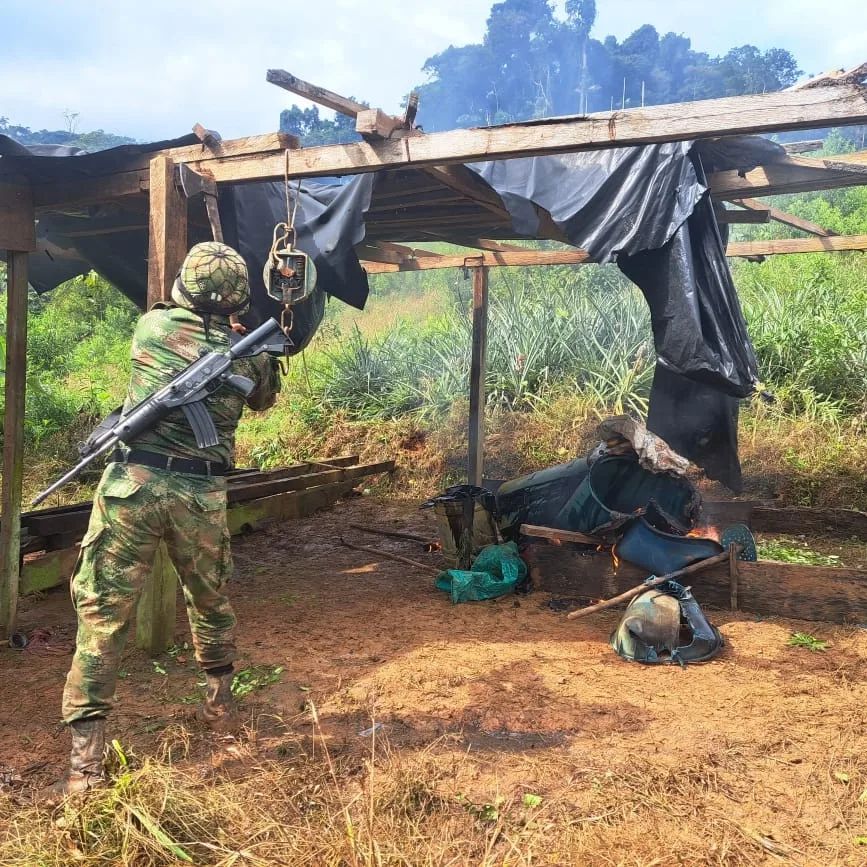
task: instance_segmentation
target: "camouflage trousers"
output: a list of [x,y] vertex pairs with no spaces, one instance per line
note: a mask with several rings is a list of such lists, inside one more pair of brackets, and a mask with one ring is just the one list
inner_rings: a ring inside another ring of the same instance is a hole
[[70,588],[78,620],[76,650],[63,695],[63,715],[65,723],[107,715],[113,704],[117,674],[131,619],[142,588],[149,577],[160,541],[164,540],[183,589],[197,660],[205,670],[227,666],[235,657],[234,632],[235,616],[222,588],[231,575],[230,539],[226,519],[226,488],[224,479],[179,474],[132,464],[109,463],[95,494],[91,518]]

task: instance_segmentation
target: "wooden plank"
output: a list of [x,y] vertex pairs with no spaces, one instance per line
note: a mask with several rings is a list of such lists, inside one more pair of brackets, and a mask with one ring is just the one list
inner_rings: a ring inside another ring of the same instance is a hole
[[366,111],[368,107],[354,100],[342,96],[331,91],[300,79],[285,70],[275,69],[268,69],[266,76],[266,81],[304,98],[355,119],[359,113]]
[[729,243],[725,254],[730,257],[754,257],[787,254],[797,254],[821,252],[867,251],[867,235],[800,238]]
[[[305,490],[279,494],[229,507],[227,516],[230,532],[234,535],[251,531],[269,522],[307,517],[318,510],[332,505],[342,496],[351,491],[354,485],[353,481],[344,481]],[[69,581],[80,549],[76,546],[29,559],[25,562],[22,577],[22,592],[28,593],[60,586]]]
[[[165,150],[161,153],[175,163],[204,162],[216,158],[228,158],[264,152],[281,152],[287,149],[296,149],[301,146],[298,137],[285,132],[274,132],[265,134],[226,140],[212,141]],[[207,169],[203,164],[202,169]]]
[[597,546],[603,544],[603,540],[599,538],[575,531],[564,530],[536,525],[522,524],[520,528],[520,533],[524,536],[547,539],[556,542],[569,542],[587,545]]
[[437,259],[441,258],[441,254],[426,250],[382,242],[366,242],[355,246],[355,250],[360,260],[385,264],[402,265],[419,257]]
[[472,271],[473,293],[472,322],[472,333],[468,433],[468,484],[482,486],[484,455],[485,393],[489,288],[488,281],[488,269],[484,267],[475,267]]
[[228,490],[228,502],[232,504],[261,498],[280,493],[307,489],[317,486],[343,481],[352,481],[375,474],[395,471],[395,461],[382,462],[346,468],[341,468],[288,478],[274,479],[244,486],[237,490]]
[[15,184],[4,179],[0,184],[0,249],[31,252],[36,250],[35,218],[32,195],[30,185],[23,179]]
[[139,600],[136,616],[136,646],[145,650],[152,656],[157,656],[169,648],[174,642],[178,583],[178,575],[168,555],[165,544],[161,542],[155,556],[152,573],[145,586]]
[[20,592],[22,596],[35,592],[47,590],[60,585],[69,581],[77,561],[80,546],[75,545],[68,548],[50,552],[44,555],[25,559],[21,569]]
[[175,164],[165,156],[156,156],[150,162],[148,283],[147,310],[156,302],[169,300],[171,288],[187,252],[187,202],[175,185]]
[[801,230],[810,234],[822,237],[837,236],[836,232],[831,231],[809,221],[779,209],[765,205],[756,199],[747,198],[731,199],[732,203],[751,210],[765,212],[769,214],[770,219]]
[[[739,562],[738,567],[738,610],[755,614],[840,623],[867,622],[867,571],[861,570],[764,562]],[[539,589],[551,593],[594,600],[613,596],[625,591],[647,577],[647,571],[623,562],[615,573],[610,555],[582,552],[565,547],[535,545],[531,554],[538,571]],[[728,562],[693,577],[690,583],[697,600],[704,606],[726,609],[731,605],[731,586]]]
[[[707,180],[712,195],[717,198],[730,200],[734,198],[756,197],[817,191],[865,184],[864,175],[850,169],[832,169],[821,159],[798,157],[788,157],[787,159],[757,167],[744,173],[735,170],[712,173]],[[851,154],[846,157],[853,163],[859,163],[858,155]]]
[[719,224],[764,224],[770,222],[771,216],[770,209],[763,207],[756,209],[751,209],[741,210],[731,209],[715,210],[715,216]]
[[7,257],[5,374],[4,393],[2,496],[0,494],[0,512],[5,518],[0,526],[0,638],[8,639],[15,630],[19,591],[21,534],[20,521],[23,468],[24,425],[27,355],[28,254],[22,251],[8,251]]
[[[45,509],[22,513],[20,522],[22,531],[30,540],[28,547],[30,551],[57,548],[51,541],[70,535],[74,538],[82,538],[88,524],[92,505],[89,501],[68,506]],[[327,459],[324,463],[308,462],[269,471],[246,470],[238,471],[228,477],[229,498],[245,499],[244,492],[256,484],[274,482],[281,485],[283,480],[306,476],[306,486],[321,484],[320,474],[342,467],[354,467],[358,461],[357,454]]]
[[734,523],[746,523],[754,532],[767,533],[828,536],[845,539],[856,538],[867,542],[867,513],[855,510],[828,508],[778,507],[771,501],[752,501],[744,500],[722,501],[707,501],[703,503],[700,524],[722,528]]
[[228,509],[228,520],[230,532],[234,535],[255,530],[268,523],[310,516],[317,510],[329,507],[354,487],[354,482],[335,483],[301,491],[278,494],[262,499],[247,502]]
[[462,256],[443,256],[409,260],[401,264],[373,263],[365,262],[364,266],[369,274],[405,271],[416,271],[469,266],[504,267],[538,266],[543,265],[577,265],[588,261],[589,255],[581,250],[563,251],[530,250],[525,252],[506,251],[502,252],[491,251],[477,254],[469,254]]

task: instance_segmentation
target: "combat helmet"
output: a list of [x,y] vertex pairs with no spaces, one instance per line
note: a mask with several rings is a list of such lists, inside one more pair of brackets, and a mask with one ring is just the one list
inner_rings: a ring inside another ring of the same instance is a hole
[[205,314],[228,315],[246,312],[249,306],[249,286],[247,266],[240,254],[232,248],[220,242],[210,241],[195,244],[187,254],[171,292],[172,301],[181,307]]
[[629,660],[648,664],[669,663],[685,664],[706,661],[714,657],[723,648],[724,642],[719,630],[709,623],[690,590],[673,581],[667,581],[654,589],[646,591],[631,601],[618,627],[611,637],[611,645],[619,655]]

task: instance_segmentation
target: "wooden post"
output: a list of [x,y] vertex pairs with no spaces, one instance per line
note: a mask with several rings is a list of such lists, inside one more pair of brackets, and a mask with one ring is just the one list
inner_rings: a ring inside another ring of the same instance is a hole
[[472,267],[473,291],[472,347],[470,378],[470,401],[468,442],[469,446],[468,463],[468,484],[481,486],[483,473],[484,447],[484,424],[486,357],[488,306],[488,267]]
[[[187,251],[187,202],[175,183],[175,162],[164,156],[156,156],[149,163],[149,247],[147,309],[157,302],[169,299],[172,286]],[[137,611],[136,644],[157,656],[172,644],[175,625],[177,582],[177,575],[162,542],[154,559],[153,571],[143,590]]]
[[173,644],[176,619],[177,573],[168,555],[165,544],[161,542],[155,556],[152,575],[146,583],[139,601],[136,618],[136,644],[153,656],[157,656]]
[[150,162],[148,282],[147,310],[156,302],[168,300],[173,284],[187,251],[187,202],[175,184],[175,163],[165,156],[156,156]]
[[20,521],[23,466],[24,422],[26,379],[28,253],[10,250],[7,257],[5,393],[3,432],[3,460],[2,499],[0,503],[0,628],[3,640],[10,638],[15,629],[20,573]]

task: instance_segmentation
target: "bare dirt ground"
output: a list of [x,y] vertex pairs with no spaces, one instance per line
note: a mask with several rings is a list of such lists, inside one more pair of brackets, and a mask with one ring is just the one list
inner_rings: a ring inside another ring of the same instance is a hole
[[[314,518],[277,525],[234,542],[236,574],[231,591],[239,619],[240,665],[283,666],[279,682],[256,691],[243,702],[252,729],[243,752],[248,780],[259,761],[292,761],[290,745],[310,734],[309,700],[317,707],[323,740],[342,769],[361,769],[371,750],[370,728],[389,757],[409,760],[417,781],[444,803],[459,804],[481,826],[536,823],[533,851],[510,855],[503,835],[486,835],[484,858],[455,849],[436,863],[867,865],[867,801],[867,630],[709,611],[728,643],[723,655],[708,665],[687,668],[638,666],[620,660],[607,645],[619,610],[571,623],[540,593],[454,607],[426,573],[340,546],[339,537],[440,565],[414,543],[369,536],[347,526],[351,522],[434,535],[432,517],[407,504],[366,498],[349,500]],[[61,690],[69,659],[62,647],[74,637],[74,613],[64,591],[22,600],[21,629],[48,628],[48,651],[0,652],[0,770],[15,770],[33,787],[54,779],[64,768],[69,741],[57,725]],[[188,717],[197,679],[191,654],[183,650],[154,662],[132,647],[126,654],[111,733],[139,757],[152,754],[169,726]],[[194,731],[185,763],[231,769],[226,747]],[[786,645],[790,634],[805,631],[830,642],[824,653]],[[180,609],[176,643],[188,641],[188,628]]]

